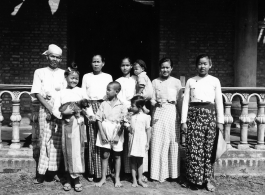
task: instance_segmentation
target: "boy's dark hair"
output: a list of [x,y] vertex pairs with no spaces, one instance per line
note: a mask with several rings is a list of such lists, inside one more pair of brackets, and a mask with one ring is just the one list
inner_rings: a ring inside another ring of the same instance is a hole
[[113,81],[108,84],[109,85],[115,85],[115,90],[119,91],[120,93],[121,88],[121,84],[120,83],[116,81]]
[[173,61],[169,58],[165,57],[161,59],[160,59],[159,63],[159,67],[161,67],[161,65],[165,62],[169,62],[172,69],[173,67]]
[[138,64],[143,68],[145,69],[143,70],[147,70],[147,67],[144,61],[140,59],[138,59],[134,62],[133,66],[137,64]]
[[143,108],[145,105],[146,101],[143,96],[137,95],[138,96],[134,96],[131,100],[131,103],[136,105],[137,108]]
[[205,58],[207,58],[209,61],[209,63],[212,67],[212,61],[210,56],[206,54],[199,54],[196,58],[196,67],[197,67],[200,60],[200,59]]
[[69,67],[65,70],[64,75],[66,77],[67,77],[71,74],[75,73],[79,75],[80,75],[79,71],[77,70],[77,66],[75,62],[72,62],[71,65],[71,67]]

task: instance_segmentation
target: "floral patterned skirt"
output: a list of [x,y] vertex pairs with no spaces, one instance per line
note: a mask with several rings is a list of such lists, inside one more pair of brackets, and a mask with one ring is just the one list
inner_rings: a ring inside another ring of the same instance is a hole
[[207,181],[212,177],[213,171],[212,157],[212,153],[214,142],[216,135],[216,116],[215,105],[210,103],[209,104],[197,103],[191,103],[188,112],[187,125],[186,148],[186,176],[189,181],[194,184],[201,185]]

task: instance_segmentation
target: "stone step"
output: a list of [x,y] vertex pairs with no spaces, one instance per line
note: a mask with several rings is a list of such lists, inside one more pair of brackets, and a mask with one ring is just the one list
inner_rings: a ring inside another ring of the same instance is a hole
[[31,148],[11,149],[8,147],[4,147],[0,149],[0,172],[16,172],[22,170],[28,172],[30,172],[35,173],[36,167],[36,162],[33,157],[33,151]]
[[0,158],[0,172],[4,173],[8,173],[17,172],[22,170],[28,172],[35,173],[36,171],[36,161],[32,158]]

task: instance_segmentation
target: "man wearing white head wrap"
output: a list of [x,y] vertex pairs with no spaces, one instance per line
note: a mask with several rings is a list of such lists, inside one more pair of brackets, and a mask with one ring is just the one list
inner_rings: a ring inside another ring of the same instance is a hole
[[31,95],[39,100],[40,104],[39,116],[38,120],[40,133],[39,137],[41,142],[40,155],[38,163],[38,175],[34,183],[36,184],[43,183],[45,174],[47,170],[51,172],[57,179],[56,172],[58,170],[61,159],[62,151],[61,135],[62,135],[61,123],[60,120],[53,117],[52,113],[54,100],[60,90],[66,88],[67,84],[64,75],[64,70],[57,68],[62,60],[62,49],[52,43],[48,48],[42,55],[45,55],[48,62],[48,66],[46,67],[37,69],[34,73],[33,86],[32,84]]

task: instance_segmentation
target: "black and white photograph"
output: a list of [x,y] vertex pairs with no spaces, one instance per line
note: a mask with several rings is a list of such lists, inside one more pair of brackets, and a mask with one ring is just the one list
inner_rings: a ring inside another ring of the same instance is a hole
[[65,194],[132,195],[265,195],[265,0],[0,0],[0,195],[61,195]]

